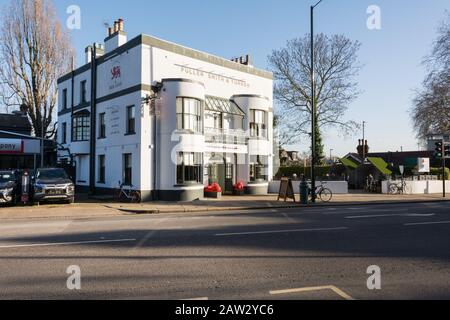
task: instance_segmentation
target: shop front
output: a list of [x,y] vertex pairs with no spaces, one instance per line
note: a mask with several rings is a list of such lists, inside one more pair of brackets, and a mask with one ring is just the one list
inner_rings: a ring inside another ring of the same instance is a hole
[[36,164],[39,159],[40,149],[40,144],[39,140],[25,139],[20,139],[16,137],[12,137],[10,138],[0,138],[0,170],[30,169],[36,167]]

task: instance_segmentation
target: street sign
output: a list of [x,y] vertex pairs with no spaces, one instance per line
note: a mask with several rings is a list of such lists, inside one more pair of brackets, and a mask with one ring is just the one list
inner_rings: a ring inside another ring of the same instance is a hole
[[402,165],[399,166],[400,174],[403,175],[405,170],[405,169],[406,168]]

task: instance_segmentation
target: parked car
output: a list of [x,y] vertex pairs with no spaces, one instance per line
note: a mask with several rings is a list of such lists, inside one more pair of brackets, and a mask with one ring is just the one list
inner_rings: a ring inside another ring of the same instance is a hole
[[0,171],[0,204],[15,205],[19,199],[20,191],[20,185],[17,179],[17,176],[14,171]]
[[49,202],[64,201],[68,203],[73,203],[75,195],[75,186],[65,171],[60,168],[47,168],[43,169],[37,169],[33,178],[33,200],[38,203],[43,202]]

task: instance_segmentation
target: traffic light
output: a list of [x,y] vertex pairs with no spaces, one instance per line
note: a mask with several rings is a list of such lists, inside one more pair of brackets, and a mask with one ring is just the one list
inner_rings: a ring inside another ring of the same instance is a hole
[[450,144],[446,144],[444,145],[444,149],[443,151],[444,157],[450,157]]
[[434,156],[437,158],[442,158],[443,156],[443,149],[444,145],[442,141],[440,141],[435,143],[435,151]]

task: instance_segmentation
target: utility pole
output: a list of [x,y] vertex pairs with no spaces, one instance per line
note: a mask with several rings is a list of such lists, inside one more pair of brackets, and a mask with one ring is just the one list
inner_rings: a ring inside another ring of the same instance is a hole
[[43,168],[44,166],[44,142],[45,144],[44,137],[44,132],[45,116],[44,112],[41,107],[41,110],[41,147],[40,167]]
[[363,121],[363,153],[362,151],[363,157],[362,161],[363,165],[365,163],[366,153],[366,148],[365,131],[365,127],[366,121]]
[[316,120],[317,122],[316,114],[315,91],[315,85],[314,54],[314,8],[320,4],[323,1],[321,0],[311,7],[310,13],[311,17],[311,33],[310,31],[311,38],[311,69],[311,139],[312,147],[311,149],[312,153],[311,160],[312,158],[311,169],[311,192],[312,202],[315,203],[316,201],[316,178],[315,174],[316,156]]

